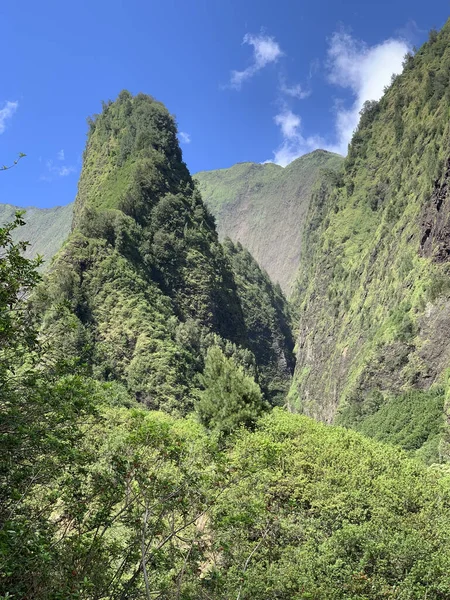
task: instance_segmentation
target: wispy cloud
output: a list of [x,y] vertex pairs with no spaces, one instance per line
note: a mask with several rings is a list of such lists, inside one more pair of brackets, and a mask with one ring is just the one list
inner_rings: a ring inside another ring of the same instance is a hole
[[[41,176],[40,179],[43,181],[49,182],[53,181],[57,178],[66,177],[77,171],[76,167],[72,165],[54,163],[56,162],[52,159],[49,159],[44,162],[46,170]],[[57,154],[57,161],[61,162],[65,160],[64,150],[60,150]]]
[[304,99],[311,95],[311,90],[304,90],[300,83],[289,85],[287,84],[286,79],[282,77],[280,80],[280,92],[285,95],[292,98],[299,99]]
[[248,33],[243,37],[243,43],[253,47],[253,51],[252,64],[242,71],[232,70],[229,87],[240,91],[243,82],[251,78],[259,71],[269,64],[277,62],[283,53],[279,45],[273,37],[263,34],[255,35]]
[[274,117],[274,121],[280,128],[282,139],[280,146],[274,151],[272,162],[285,166],[294,159],[317,148],[322,148],[345,155],[354,131],[358,124],[360,111],[365,101],[380,99],[386,86],[390,84],[392,75],[401,73],[404,55],[410,50],[408,43],[403,39],[390,39],[371,47],[361,41],[355,39],[347,32],[342,31],[334,33],[329,42],[326,65],[328,82],[335,86],[347,89],[351,94],[350,105],[346,105],[341,99],[336,102],[334,111],[334,136],[325,138],[317,134],[306,136],[302,133],[302,120],[300,115],[293,113],[285,104],[279,113]]
[[[279,59],[285,55],[280,46],[273,36],[267,35],[263,33],[256,35],[248,33],[243,37],[243,44],[247,44],[253,47],[253,55],[251,64],[245,69],[241,71],[236,70],[232,71],[229,85],[224,87],[240,90],[244,82],[250,79],[263,68],[272,63],[277,63]],[[303,99],[309,96],[311,91],[305,88],[299,83],[288,84],[285,74],[280,74],[278,90],[281,96],[289,97],[295,99]]]
[[328,53],[328,79],[332,84],[350,90],[354,99],[349,109],[338,103],[335,120],[337,140],[334,146],[337,151],[343,154],[347,154],[347,147],[358,124],[360,111],[365,101],[370,100],[380,100],[385,87],[389,85],[393,74],[401,74],[403,58],[410,49],[408,43],[402,39],[389,39],[377,45],[370,47],[345,32],[337,32],[331,37]]
[[280,126],[284,139],[291,139],[295,138],[298,134],[299,129],[301,121],[299,116],[294,114],[291,110],[287,109],[281,113],[277,114],[274,119],[275,123]]
[[407,41],[409,45],[413,45],[420,42],[423,36],[427,34],[427,30],[420,28],[417,24],[413,19],[409,19],[403,27],[399,28],[396,32],[396,36]]
[[7,101],[2,109],[0,109],[0,135],[4,132],[6,128],[6,122],[13,116],[16,111],[18,107],[18,101]]
[[180,140],[181,143],[188,144],[191,142],[191,137],[188,133],[180,131],[178,134],[178,136]]
[[297,158],[302,155],[320,147],[324,147],[325,143],[323,139],[319,136],[303,136],[301,129],[302,122],[300,116],[294,113],[285,106],[282,111],[274,117],[274,121],[280,128],[282,136],[282,143],[274,152],[274,158],[265,162],[273,162],[284,167]]
[[76,168],[73,166],[63,166],[57,169],[57,173],[60,177],[64,177],[67,176],[76,171]]
[[320,60],[317,57],[310,62],[309,69],[309,73],[308,78],[311,79],[319,72],[321,64]]

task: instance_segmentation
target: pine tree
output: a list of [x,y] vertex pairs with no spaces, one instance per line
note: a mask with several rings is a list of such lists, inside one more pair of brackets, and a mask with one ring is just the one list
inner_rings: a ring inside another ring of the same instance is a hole
[[227,436],[240,426],[252,427],[258,418],[266,408],[266,404],[262,396],[260,388],[253,378],[246,374],[242,367],[231,358],[226,357],[220,348],[213,345],[208,351],[205,363],[205,368],[201,380],[203,390],[200,394],[200,398],[196,404],[196,410],[200,420],[206,428],[222,437]]

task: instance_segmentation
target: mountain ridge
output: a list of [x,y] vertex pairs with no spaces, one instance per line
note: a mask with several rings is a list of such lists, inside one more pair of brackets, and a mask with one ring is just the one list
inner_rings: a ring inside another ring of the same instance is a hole
[[323,169],[338,170],[344,158],[324,150],[316,150],[297,159],[285,167],[270,163],[239,163],[225,169],[200,172],[193,177],[198,182],[202,196],[209,209],[215,217],[220,238],[230,237],[233,241],[242,243],[268,273],[273,281],[280,284],[285,294],[289,296],[291,287],[299,262],[303,228],[313,189],[322,176]]
[[44,259],[44,263],[42,269],[48,268],[54,256],[68,236],[71,226],[73,207],[73,203],[50,208],[39,208],[31,206],[27,207],[19,207],[9,204],[0,204],[0,223],[7,223],[13,220],[16,210],[25,211],[25,225],[19,229],[12,232],[13,239],[17,241],[22,240],[28,241],[29,245],[24,254],[29,258],[33,258],[37,255],[42,255]]

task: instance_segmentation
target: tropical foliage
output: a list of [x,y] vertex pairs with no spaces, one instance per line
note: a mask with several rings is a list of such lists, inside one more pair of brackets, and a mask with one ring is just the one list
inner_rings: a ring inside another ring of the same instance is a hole
[[[74,212],[73,232],[59,253],[33,300],[36,313],[44,315],[41,335],[51,340],[55,352],[82,363],[92,377],[101,381],[118,381],[140,402],[149,407],[184,414],[191,410],[198,390],[208,347],[219,345],[245,368],[252,363],[254,376],[269,400],[286,388],[293,368],[292,343],[285,299],[271,285],[255,263],[245,272],[235,272],[217,237],[213,219],[205,207],[184,163],[178,145],[174,120],[162,104],[143,94],[133,97],[124,90],[116,101],[104,104],[103,112],[90,121],[90,129]],[[238,278],[241,293],[248,283],[257,294],[257,286],[266,301],[260,312],[271,311],[276,317],[264,317],[268,331],[250,331],[249,304],[237,288]],[[264,335],[273,346],[271,355],[262,357],[256,350]],[[270,370],[279,379],[270,390],[267,374]],[[279,358],[287,364],[279,366]]]
[[[443,414],[450,405],[448,358],[447,206],[448,200],[449,30],[448,25],[416,54],[405,58],[405,73],[394,81],[380,102],[365,104],[342,174],[332,170],[317,184],[311,204],[293,310],[299,333],[297,366],[292,387],[285,397],[293,368],[291,312],[281,291],[239,243],[219,243],[213,220],[182,160],[174,121],[163,105],[146,95],[123,92],[91,121],[72,232],[47,273],[40,275],[41,259],[26,258],[27,245],[15,236],[24,221],[21,212],[0,230],[0,600],[202,600],[442,600],[450,597],[450,441]],[[360,431],[320,423],[273,405],[283,404]]]

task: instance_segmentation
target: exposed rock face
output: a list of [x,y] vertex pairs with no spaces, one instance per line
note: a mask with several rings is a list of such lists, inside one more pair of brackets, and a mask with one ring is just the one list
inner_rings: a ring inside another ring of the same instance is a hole
[[427,388],[450,366],[450,300],[444,296],[428,304],[418,321],[418,338],[422,341],[418,350],[418,356],[421,363],[424,367],[420,377],[415,382],[418,387]]
[[436,181],[433,194],[431,200],[424,208],[424,213],[422,218],[421,229],[422,235],[420,245],[420,251],[422,255],[427,257],[438,263],[448,261],[450,256],[450,158],[447,162],[447,169],[442,180]]

